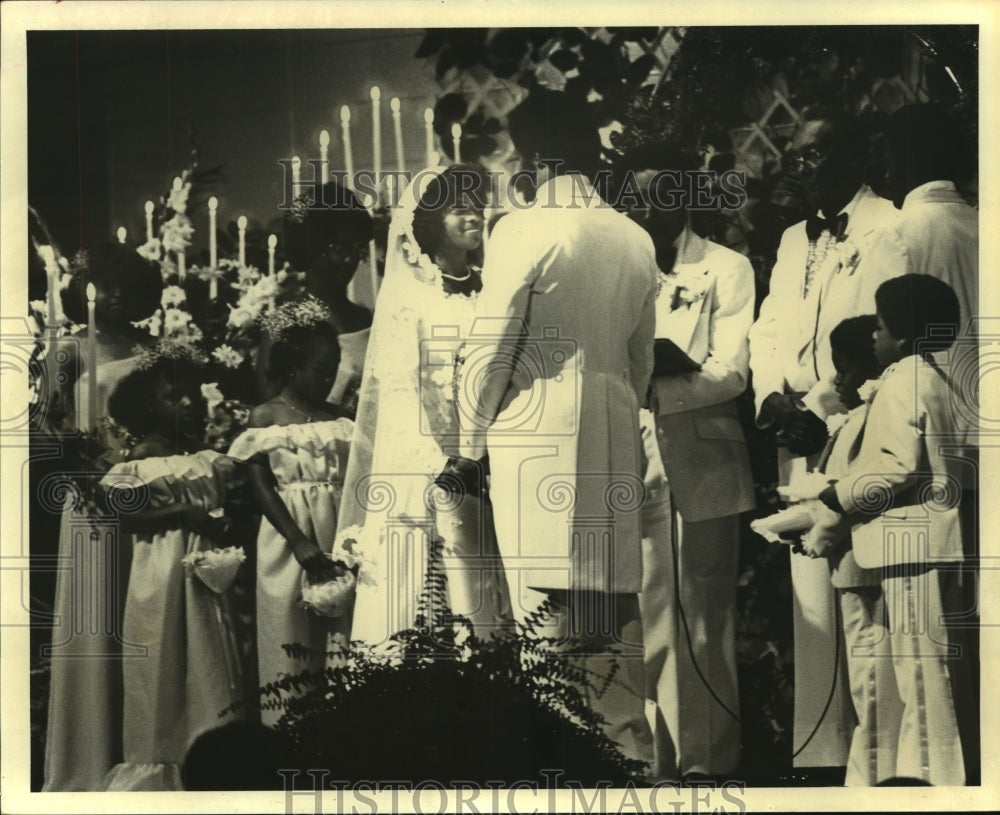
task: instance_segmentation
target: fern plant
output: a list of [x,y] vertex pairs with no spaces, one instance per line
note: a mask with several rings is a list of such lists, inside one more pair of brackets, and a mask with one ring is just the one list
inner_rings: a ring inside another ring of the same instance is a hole
[[[517,628],[489,638],[479,638],[466,618],[451,613],[447,600],[447,577],[440,568],[439,544],[426,573],[414,626],[393,635],[388,643],[375,649],[356,643],[334,642],[325,671],[304,671],[260,688],[261,705],[285,709],[276,727],[290,746],[293,764],[303,769],[324,769],[343,783],[375,778],[405,781],[541,782],[543,771],[561,771],[560,778],[591,787],[609,784],[619,787],[642,775],[644,763],[626,758],[603,730],[603,719],[591,709],[583,693],[603,694],[614,680],[617,666],[606,677],[594,678],[576,658],[588,652],[583,646],[560,647],[537,631],[553,607],[547,602]],[[283,646],[289,655],[307,660],[313,655],[299,644]]]

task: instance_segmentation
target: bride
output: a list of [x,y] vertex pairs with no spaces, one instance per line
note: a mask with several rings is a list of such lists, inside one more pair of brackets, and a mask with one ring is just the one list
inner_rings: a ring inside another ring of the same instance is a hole
[[385,280],[378,296],[357,410],[357,422],[345,481],[338,539],[359,554],[360,565],[351,639],[375,646],[416,623],[421,592],[430,569],[442,571],[446,579],[446,599],[451,613],[470,619],[477,636],[487,636],[510,620],[509,598],[494,535],[491,506],[478,487],[486,476],[470,479],[438,477],[457,450],[459,429],[453,387],[454,356],[471,321],[482,282],[477,263],[481,256],[486,179],[480,169],[457,165],[421,171],[401,194],[389,231]]

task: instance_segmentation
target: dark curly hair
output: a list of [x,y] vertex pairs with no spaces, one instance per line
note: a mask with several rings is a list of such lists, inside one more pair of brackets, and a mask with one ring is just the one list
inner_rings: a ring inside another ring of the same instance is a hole
[[87,269],[75,276],[73,284],[62,293],[63,307],[67,317],[77,323],[85,323],[87,319],[86,286],[92,282],[99,290],[112,285],[117,285],[121,288],[122,298],[129,321],[139,321],[152,315],[160,306],[163,288],[162,273],[156,264],[145,259],[132,248],[118,243],[110,243],[102,246],[91,255]]
[[273,343],[268,353],[267,368],[267,378],[273,383],[285,385],[293,373],[308,357],[317,342],[321,340],[328,340],[339,350],[338,334],[335,328],[327,323],[316,323],[308,325],[297,325],[286,328]]
[[134,370],[121,379],[111,393],[108,402],[108,412],[112,419],[137,438],[145,437],[157,429],[151,403],[151,393],[159,380],[201,383],[203,367],[192,360],[161,357],[148,367]]
[[952,346],[960,326],[960,308],[957,296],[951,286],[936,277],[922,274],[907,274],[883,282],[876,291],[875,299],[878,315],[893,338],[904,341],[903,350],[904,355],[919,353],[923,355],[947,349]]
[[432,257],[439,251],[444,238],[444,218],[451,207],[466,206],[483,211],[486,207],[489,189],[489,179],[484,169],[478,165],[455,164],[450,166],[430,180],[414,212],[413,221],[413,234],[421,250]]
[[863,315],[842,320],[830,333],[830,343],[832,351],[842,355],[853,362],[874,370],[878,370],[878,363],[875,356],[873,335],[877,327],[877,319],[875,315]]
[[367,244],[374,235],[372,218],[353,192],[332,179],[323,186],[321,200],[312,202],[301,221],[286,215],[284,223],[285,249],[287,258],[295,270],[305,270],[322,257],[330,243],[348,243]]

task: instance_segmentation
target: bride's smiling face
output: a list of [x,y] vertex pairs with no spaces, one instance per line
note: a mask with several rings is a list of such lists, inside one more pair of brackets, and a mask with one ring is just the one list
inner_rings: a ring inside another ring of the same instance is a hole
[[443,224],[444,228],[444,243],[466,251],[476,250],[482,244],[484,219],[482,211],[466,205],[461,205],[448,209],[444,216]]

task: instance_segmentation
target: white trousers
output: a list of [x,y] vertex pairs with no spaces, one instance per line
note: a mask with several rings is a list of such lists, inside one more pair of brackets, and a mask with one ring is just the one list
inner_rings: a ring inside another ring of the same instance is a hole
[[[837,596],[831,583],[828,560],[791,553],[791,568],[795,687],[793,729],[793,767],[828,767],[845,766],[856,721],[851,699],[845,658],[837,658],[837,648],[843,650],[841,625],[837,621]],[[791,457],[782,447],[779,451],[779,483],[787,485],[795,469],[805,469],[814,459]]]

